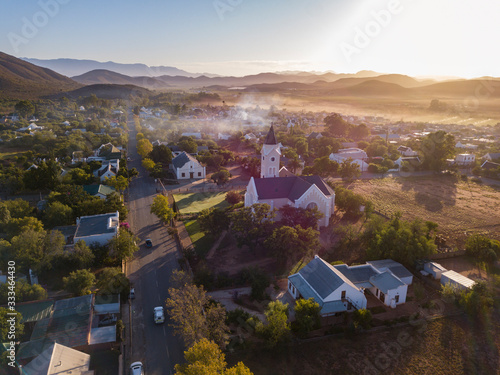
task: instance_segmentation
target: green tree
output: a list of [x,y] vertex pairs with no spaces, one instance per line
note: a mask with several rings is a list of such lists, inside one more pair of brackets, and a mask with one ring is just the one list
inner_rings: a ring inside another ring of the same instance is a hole
[[287,226],[281,226],[273,230],[275,231],[265,240],[264,245],[274,256],[280,264],[284,264],[288,261],[293,261],[293,256],[296,250],[296,247],[299,241],[297,232],[294,228]]
[[14,327],[17,341],[21,337],[24,332],[24,324],[21,323],[22,317],[21,313],[14,311],[10,311],[8,308],[0,307],[0,342],[4,343],[5,342],[9,342],[13,340],[9,336],[11,325],[9,319],[12,319],[11,313],[16,313]]
[[485,236],[478,234],[473,234],[467,238],[465,249],[467,254],[468,255],[480,261],[485,261],[489,263],[495,262],[500,254],[500,241],[491,239]]
[[86,244],[84,240],[80,240],[74,244],[74,248],[70,255],[72,262],[75,266],[76,269],[81,269],[86,268],[91,266],[93,262],[95,257],[92,251]]
[[129,183],[127,179],[123,176],[113,176],[109,178],[107,176],[105,179],[105,184],[114,188],[121,194],[122,194],[124,190],[128,187]]
[[157,216],[160,221],[165,224],[169,223],[175,216],[175,212],[173,210],[170,206],[167,197],[163,195],[158,195],[153,199],[153,203],[151,204],[150,211],[153,214]]
[[170,148],[165,145],[161,144],[162,145],[153,146],[153,148],[149,156],[155,163],[160,163],[167,166],[171,163],[172,159],[172,153],[170,149]]
[[317,228],[319,220],[324,217],[323,213],[318,210],[317,207],[305,209],[300,207],[297,208],[289,205],[285,205],[278,210],[281,217],[280,224],[286,226],[294,227],[299,224],[303,228],[309,228],[307,227]]
[[357,178],[360,177],[361,173],[360,168],[358,164],[353,162],[351,158],[348,158],[341,163],[339,169],[339,173],[341,177],[348,180],[352,180]]
[[[24,280],[21,279],[16,281],[15,286],[15,295],[17,303],[33,301],[38,300],[42,300],[47,299],[47,292],[41,285],[37,284],[31,285]],[[7,305],[8,301],[9,291],[9,283],[5,283],[0,285],[0,304]]]
[[117,267],[106,267],[99,273],[98,278],[96,285],[99,291],[98,293],[101,295],[107,295],[120,294],[122,301],[124,301],[127,299],[130,289],[130,281],[122,271],[121,273],[121,269]]
[[365,329],[369,329],[372,319],[372,315],[370,310],[364,309],[358,309],[360,310],[356,310],[353,314],[353,320],[355,328],[361,327]]
[[15,109],[20,116],[26,118],[26,119],[34,113],[35,109],[35,107],[31,101],[27,100],[22,100],[15,104]]
[[95,275],[88,270],[83,269],[81,270],[73,271],[68,276],[63,278],[64,287],[66,291],[79,296],[90,294],[90,289],[94,285],[95,281]]
[[241,202],[242,198],[240,193],[236,191],[231,191],[227,192],[225,199],[229,204],[234,205],[240,202]]
[[136,243],[140,240],[125,228],[120,228],[119,231],[118,236],[110,240],[110,246],[112,250],[114,256],[121,261],[123,260],[130,259],[139,248]]
[[334,113],[324,118],[325,125],[328,127],[330,133],[338,137],[344,137],[347,133],[351,125],[343,119],[341,115],[337,113]]
[[184,136],[179,139],[178,146],[184,151],[191,154],[193,153],[197,153],[198,147],[196,142],[192,137]]
[[429,134],[423,139],[420,146],[420,150],[423,155],[423,159],[422,164],[424,168],[436,171],[440,171],[446,168],[447,164],[447,159],[454,156],[455,148],[455,141],[454,136],[443,131],[437,131]]
[[303,336],[309,332],[313,330],[317,329],[321,327],[321,322],[320,317],[321,307],[312,297],[308,299],[301,299],[297,300],[294,308],[296,321],[297,323],[299,334]]
[[151,143],[148,139],[144,138],[137,140],[137,151],[142,158],[146,157],[150,154],[153,149],[153,147]]
[[155,167],[155,163],[152,159],[148,158],[144,158],[142,161],[142,165],[148,172],[152,172],[153,171]]
[[230,219],[225,210],[220,209],[212,208],[202,210],[199,214],[197,219],[201,230],[206,233],[215,236],[219,236],[223,231],[229,229]]
[[49,204],[44,212],[44,220],[46,227],[51,228],[58,226],[71,225],[74,221],[72,208],[60,202],[56,201]]
[[218,172],[214,173],[211,177],[212,181],[218,185],[223,185],[228,182],[232,175],[231,174],[227,169],[223,168],[221,168]]
[[227,368],[227,365],[224,354],[216,343],[205,338],[198,341],[184,353],[186,363],[182,364],[175,364],[175,375],[214,375],[218,374],[223,375],[253,375],[253,373],[241,362],[231,368]]
[[287,341],[290,337],[290,324],[288,321],[288,304],[284,304],[278,300],[269,303],[265,313],[267,320],[267,326],[260,322],[257,324],[256,329],[257,333],[265,339],[269,347],[274,347],[279,343]]
[[272,210],[268,204],[255,204],[251,207],[245,207],[234,212],[230,215],[232,223],[231,229],[237,240],[239,248],[240,246],[247,245],[254,250],[256,246],[262,243],[264,239],[268,237],[272,233],[273,227],[272,219],[275,217],[275,210]]

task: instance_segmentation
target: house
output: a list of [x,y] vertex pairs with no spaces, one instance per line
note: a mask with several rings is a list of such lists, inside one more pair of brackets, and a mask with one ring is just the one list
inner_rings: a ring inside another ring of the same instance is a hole
[[106,178],[116,177],[119,171],[119,159],[115,159],[113,160],[106,160],[102,162],[102,166],[97,170],[93,172],[96,177],[99,177],[101,182],[105,182]]
[[22,373],[28,375],[50,375],[61,374],[84,375],[89,375],[94,374],[94,371],[89,371],[90,361],[90,355],[55,342],[42,352],[30,362],[26,365],[22,367]]
[[323,137],[321,133],[317,132],[312,132],[312,133],[307,136],[307,137],[309,140],[314,139],[319,139]]
[[206,168],[199,163],[194,157],[183,151],[179,155],[172,159],[172,167],[177,179],[201,179],[205,178],[206,174]]
[[440,281],[442,285],[451,285],[452,288],[460,290],[466,290],[471,288],[475,283],[474,281],[452,270],[448,270],[441,274],[441,281]]
[[65,126],[70,126],[71,125],[69,121],[65,121],[61,124]]
[[116,191],[113,187],[101,184],[97,184],[99,185],[83,185],[83,190],[92,196],[96,196],[104,200],[110,195],[114,193],[116,193]]
[[201,139],[202,137],[201,133],[197,132],[184,132],[186,133],[182,133],[181,136],[191,137],[197,139]]
[[476,159],[475,160],[475,155],[471,154],[460,154],[456,156],[454,160],[454,164],[464,166],[474,164]]
[[217,138],[219,140],[229,140],[231,137],[231,135],[226,133],[218,133]]
[[35,132],[35,131],[44,129],[44,127],[43,126],[39,126],[33,123],[32,122],[29,126],[18,129],[18,131],[26,131]]
[[369,164],[365,161],[368,157],[365,151],[361,149],[357,148],[347,148],[345,149],[340,149],[337,153],[333,153],[329,155],[330,160],[335,161],[340,164],[346,160],[352,159],[352,163],[354,163],[358,165],[361,171],[366,171]]
[[173,145],[168,146],[170,149],[174,158],[177,156],[178,156],[183,152],[181,148],[179,146]]
[[340,312],[366,308],[367,302],[363,289],[355,285],[337,269],[316,255],[315,258],[304,267],[296,274],[289,276],[288,281],[288,290],[294,299],[304,298],[305,299],[313,298],[321,307],[321,315],[324,316],[332,315]]
[[418,156],[415,156],[411,157],[400,157],[395,161],[393,162],[399,167],[397,168],[401,168],[404,162],[408,163],[411,166],[415,167],[420,166],[421,162]]
[[245,140],[247,140],[251,142],[257,142],[258,138],[257,137],[254,133],[249,133],[244,135]]
[[500,167],[500,163],[497,163],[486,160],[481,166],[482,169],[491,170],[498,170]]
[[101,145],[97,150],[94,151],[94,155],[90,157],[87,158],[87,161],[101,161],[115,159],[121,159],[121,150],[112,144],[110,143],[109,143]]
[[500,153],[487,153],[481,158],[488,161],[491,161],[500,160]]
[[438,263],[434,262],[426,262],[425,264],[424,262],[424,266],[423,270],[432,276],[435,280],[440,280],[443,273],[447,271],[447,269],[446,269]]
[[74,151],[72,154],[72,164],[76,164],[85,161],[86,159],[84,156],[84,155],[83,151]]
[[413,151],[410,147],[403,146],[399,146],[397,150],[397,151],[401,153],[402,156],[407,157],[417,156],[418,154],[418,152],[417,151]]
[[370,265],[380,273],[387,271],[389,271],[407,285],[411,285],[413,280],[413,274],[409,271],[401,264],[390,259],[383,260],[367,261],[366,263]]
[[249,207],[257,203],[267,203],[273,208],[279,209],[284,206],[288,205],[299,208],[317,208],[324,216],[319,223],[320,226],[328,226],[330,218],[334,211],[335,203],[335,193],[327,183],[319,176],[294,176],[284,172],[280,167],[281,148],[276,138],[273,125],[271,127],[263,145],[261,153],[261,178],[256,178],[252,177],[248,183],[244,201],[245,207]]
[[82,240],[88,245],[97,244],[100,246],[106,245],[109,241],[118,235],[119,225],[119,212],[105,214],[88,216],[84,216],[77,218],[76,222],[77,228],[74,237],[74,244],[80,240]]
[[462,144],[460,141],[456,143],[455,148],[469,149],[474,150],[478,149],[478,145],[468,144]]

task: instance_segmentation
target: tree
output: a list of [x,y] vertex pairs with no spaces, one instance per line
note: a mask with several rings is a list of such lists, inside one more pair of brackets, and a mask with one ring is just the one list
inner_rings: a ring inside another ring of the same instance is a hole
[[9,336],[9,332],[11,332],[11,326],[10,319],[13,319],[12,313],[17,314],[13,317],[15,318],[13,327],[15,331],[15,335],[17,340],[21,337],[24,332],[24,324],[21,323],[22,317],[21,313],[14,311],[9,310],[8,308],[0,307],[0,339],[1,343],[15,341]]
[[27,100],[22,100],[15,104],[15,109],[21,117],[27,118],[33,114],[35,110],[35,107],[31,101]]
[[443,131],[437,131],[429,134],[423,139],[420,146],[420,150],[423,154],[424,159],[422,163],[424,168],[436,171],[440,171],[447,167],[447,159],[454,156],[455,148],[455,141],[454,136]]
[[198,147],[196,142],[192,137],[184,136],[179,139],[178,145],[180,149],[186,152],[191,154],[193,153],[197,153]]
[[355,328],[361,327],[365,329],[369,329],[372,319],[372,315],[370,310],[364,309],[358,309],[360,310],[356,310],[353,314],[353,320]]
[[299,241],[297,232],[294,228],[287,226],[280,226],[273,231],[272,235],[265,240],[264,245],[266,248],[270,250],[279,263],[284,264],[288,261],[293,261],[293,256],[297,245]]
[[121,272],[120,268],[114,267],[107,267],[102,270],[98,276],[98,279],[96,285],[99,291],[99,295],[105,295],[120,294],[122,301],[126,300],[128,296],[130,289],[130,281],[123,272]]
[[300,207],[297,208],[289,205],[285,205],[278,210],[281,217],[280,224],[286,226],[294,227],[299,224],[303,228],[309,228],[307,227],[317,228],[319,220],[324,217],[323,213],[319,211],[317,207],[304,209]]
[[296,172],[301,166],[300,160],[298,158],[294,158],[290,160],[287,166],[291,171],[292,173],[296,173]]
[[278,300],[269,303],[265,313],[267,320],[267,326],[260,322],[257,324],[256,329],[257,333],[265,339],[269,347],[275,347],[278,343],[287,341],[290,336],[290,325],[288,321],[288,304],[284,304]]
[[255,204],[252,206],[243,208],[233,212],[230,216],[232,222],[231,229],[237,240],[239,246],[248,245],[251,249],[255,249],[257,245],[261,243],[263,238],[265,238],[272,233],[273,228],[273,224],[271,220],[275,217],[275,210],[271,210],[271,207],[267,204]]
[[144,158],[142,161],[142,166],[149,172],[153,171],[155,167],[155,163],[152,159],[148,158]]
[[155,163],[161,163],[168,166],[171,163],[172,159],[172,153],[169,147],[165,145],[161,144],[159,145],[154,146],[149,156]]
[[142,158],[146,157],[150,154],[153,149],[153,147],[151,143],[148,139],[144,138],[137,140],[137,151]]
[[236,191],[229,191],[226,195],[225,199],[229,204],[234,205],[240,202],[241,202],[242,198],[240,193]]
[[73,223],[73,212],[72,208],[60,202],[56,201],[48,205],[44,212],[44,222],[48,228],[53,228],[59,226],[69,225]]
[[161,222],[165,224],[170,222],[175,216],[174,210],[170,207],[167,196],[161,195],[156,195],[150,208],[150,212],[158,217]]
[[[41,285],[37,284],[31,285],[23,279],[18,279],[15,284],[15,295],[17,304],[18,303],[39,300],[43,300],[47,298],[47,292]],[[9,291],[9,283],[5,283],[0,285],[0,305],[7,305],[8,301]]]
[[360,168],[358,164],[353,162],[351,158],[348,158],[341,163],[339,169],[339,173],[341,177],[350,180],[357,178],[361,175],[361,173]]
[[129,183],[127,179],[123,176],[113,176],[109,178],[107,176],[105,179],[105,184],[114,188],[121,194],[122,194],[124,190],[128,187]]
[[71,260],[74,264],[76,269],[81,269],[86,268],[91,266],[95,257],[92,251],[86,244],[84,240],[80,240],[74,244],[74,248],[70,255]]
[[308,299],[301,299],[297,300],[294,308],[296,321],[297,323],[299,334],[304,335],[313,330],[317,329],[321,327],[320,315],[321,307],[312,297]]
[[325,124],[328,128],[330,133],[334,135],[334,136],[341,137],[345,136],[351,125],[343,119],[341,115],[337,113],[334,113],[324,118]]
[[228,182],[232,175],[231,174],[227,169],[223,168],[221,168],[218,172],[214,173],[211,177],[212,181],[218,185],[223,185]]
[[351,127],[348,132],[350,137],[356,140],[359,140],[367,138],[370,134],[370,131],[368,127],[364,124],[359,124],[361,125]]
[[120,228],[119,231],[118,236],[110,240],[110,246],[113,252],[117,259],[122,260],[130,259],[134,254],[139,249],[136,243],[140,240],[125,228]]
[[230,219],[225,210],[220,209],[212,208],[202,210],[199,214],[197,219],[201,230],[206,233],[215,236],[219,236],[223,231],[229,229]]
[[500,241],[491,239],[488,238],[479,234],[474,234],[467,238],[465,249],[467,254],[477,260],[484,261],[491,263],[495,262],[500,254]]
[[71,272],[68,277],[64,277],[63,280],[65,290],[78,296],[90,294],[90,288],[94,285],[95,281],[95,277],[93,273],[85,269],[84,269]]
[[231,368],[227,368],[227,365],[224,354],[215,342],[209,340],[204,338],[195,343],[194,345],[184,352],[186,363],[182,364],[176,364],[175,367],[176,375],[213,375],[217,374],[226,375],[253,375],[253,373],[241,362]]

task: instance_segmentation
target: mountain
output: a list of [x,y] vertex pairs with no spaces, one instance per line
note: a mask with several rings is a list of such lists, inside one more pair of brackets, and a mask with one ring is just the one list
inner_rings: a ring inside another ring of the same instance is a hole
[[116,63],[111,61],[107,62],[100,62],[93,60],[83,60],[63,58],[57,59],[46,60],[31,58],[22,58],[22,59],[35,65],[47,68],[53,70],[69,77],[76,76],[95,70],[107,70],[132,77],[145,76],[153,77],[165,75],[196,77],[202,74],[191,73],[174,67],[164,66],[150,66],[138,63],[134,64],[128,64]]
[[63,96],[71,98],[86,97],[94,93],[97,97],[107,99],[122,99],[126,100],[132,97],[146,97],[153,93],[145,88],[132,85],[100,84],[95,84],[82,87],[71,91],[60,93],[50,96],[52,98],[59,98]]
[[132,85],[138,86],[150,89],[161,89],[171,86],[159,79],[154,77],[132,77],[114,72],[112,71],[99,69],[88,72],[78,76],[72,77],[72,79],[82,84],[88,85],[97,84],[109,84]]
[[23,99],[26,98],[36,98],[42,96],[49,95],[64,91],[74,90],[82,85],[66,77],[51,70],[37,66],[7,54],[0,52],[0,97],[6,97]]

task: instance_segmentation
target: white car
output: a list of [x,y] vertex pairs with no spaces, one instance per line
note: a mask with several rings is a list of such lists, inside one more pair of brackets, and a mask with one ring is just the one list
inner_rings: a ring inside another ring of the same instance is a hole
[[156,324],[159,324],[164,323],[165,318],[164,315],[164,310],[162,306],[159,306],[154,308],[154,320]]
[[144,368],[142,362],[135,362],[130,365],[130,375],[144,375]]

